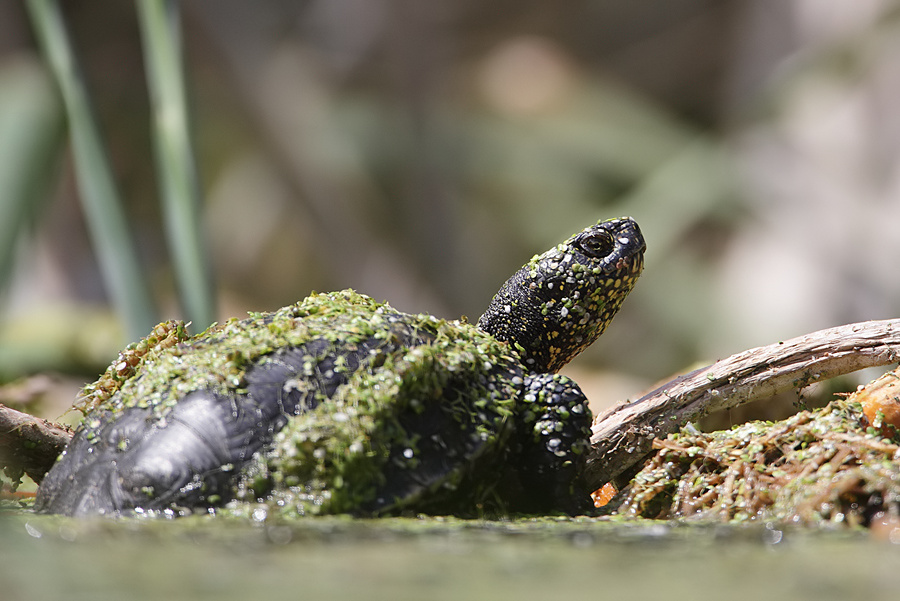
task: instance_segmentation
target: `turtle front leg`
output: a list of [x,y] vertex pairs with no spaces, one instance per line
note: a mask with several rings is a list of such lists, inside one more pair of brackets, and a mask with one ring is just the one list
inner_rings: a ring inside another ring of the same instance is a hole
[[555,374],[533,374],[526,377],[517,426],[517,459],[515,467],[522,489],[521,508],[526,511],[560,511],[573,515],[583,514],[592,507],[589,493],[580,480],[590,442],[592,416],[585,396],[576,383],[567,377]]

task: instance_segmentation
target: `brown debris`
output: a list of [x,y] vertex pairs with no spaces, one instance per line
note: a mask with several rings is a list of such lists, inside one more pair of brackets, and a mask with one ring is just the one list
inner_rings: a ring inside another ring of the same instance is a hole
[[893,385],[900,377],[900,368],[883,376],[844,400],[836,400],[823,409],[801,412],[786,420],[778,422],[749,422],[725,431],[701,433],[690,427],[653,443],[656,454],[632,480],[619,507],[619,513],[662,519],[684,518],[724,521],[770,520],[811,524],[838,523],[867,526],[874,521],[896,520],[900,514],[900,449],[897,439],[885,437],[879,425],[873,428],[864,413],[864,404],[897,394]]

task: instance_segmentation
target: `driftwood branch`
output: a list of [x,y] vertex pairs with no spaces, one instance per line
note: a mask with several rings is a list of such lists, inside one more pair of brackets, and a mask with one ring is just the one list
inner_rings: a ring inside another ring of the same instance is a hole
[[653,438],[661,438],[714,411],[731,408],[793,389],[799,390],[810,384],[866,368],[886,365],[900,361],[900,319],[858,323],[819,331],[786,341],[745,351],[675,379],[635,401],[618,405],[597,417],[594,424],[586,476],[592,490],[629,472],[650,452]]
[[25,473],[36,482],[40,482],[71,438],[72,432],[64,426],[35,417],[0,404],[0,467],[10,475]]

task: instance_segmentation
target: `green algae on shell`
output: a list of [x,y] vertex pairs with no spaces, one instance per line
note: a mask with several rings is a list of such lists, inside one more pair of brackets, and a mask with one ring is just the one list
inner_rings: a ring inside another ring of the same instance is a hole
[[[421,497],[429,497],[429,507],[452,506],[461,490],[476,504],[490,496],[491,484],[472,488],[461,485],[491,466],[500,467],[504,454],[500,451],[511,433],[513,408],[522,380],[517,358],[503,345],[471,326],[429,318],[416,326],[435,339],[431,344],[413,347],[385,358],[377,367],[359,370],[329,398],[322,398],[314,410],[295,416],[276,436],[273,446],[248,467],[239,487],[237,499],[251,503],[261,501],[287,515],[350,512],[377,508],[377,513],[393,510],[398,504],[415,506]],[[429,487],[418,488],[423,474],[442,474]],[[466,469],[447,469],[447,465],[470,466]]]
[[[303,300],[270,313],[251,313],[244,319],[233,318],[221,324],[214,324],[198,335],[188,336],[183,322],[172,321],[159,324],[151,334],[123,350],[99,380],[83,389],[79,409],[85,414],[96,409],[117,411],[130,406],[159,407],[168,399],[175,400],[192,390],[207,388],[215,390],[240,391],[244,385],[243,376],[253,361],[280,348],[302,345],[316,338],[353,344],[375,336],[390,336],[388,331],[379,329],[381,316],[396,312],[392,307],[350,290],[323,294],[314,293]],[[445,322],[429,315],[416,315],[417,327],[432,329]]]
[[184,321],[170,320],[159,324],[144,338],[127,346],[118,354],[116,358],[98,380],[85,386],[79,393],[79,400],[74,407],[84,415],[103,405],[119,390],[121,386],[133,376],[142,364],[151,362],[152,358],[175,344],[189,339]]
[[[276,436],[271,448],[252,459],[238,485],[238,498],[248,502],[263,501],[292,513],[343,512],[374,504],[390,508],[391,499],[376,499],[377,494],[390,494],[409,503],[408,491],[417,488],[409,479],[422,461],[438,462],[432,470],[447,472],[448,478],[438,478],[433,486],[445,489],[450,496],[469,472],[479,469],[480,456],[493,454],[506,442],[512,427],[510,421],[523,374],[519,357],[508,345],[464,322],[443,320],[429,315],[407,315],[350,290],[313,296],[272,313],[254,313],[248,318],[214,325],[195,337],[185,336],[183,324],[161,324],[127,356],[138,357],[127,378],[121,376],[121,356],[91,389],[89,408],[117,412],[132,407],[145,407],[163,414],[189,391],[201,389],[233,393],[246,393],[245,373],[248,366],[278,360],[276,350],[301,347],[316,342],[301,375],[312,376],[322,358],[334,356],[334,370],[342,369],[343,356],[335,352],[374,339],[387,343],[412,338],[429,339],[428,345],[385,344],[368,351],[375,355],[329,398],[315,390],[312,381],[299,377],[290,385],[312,387],[316,401],[314,409],[296,414]],[[472,470],[448,470],[442,461],[461,466],[472,462]],[[472,494],[489,495],[489,485]],[[381,490],[385,481],[392,481],[392,490]],[[435,492],[422,490],[417,495]]]

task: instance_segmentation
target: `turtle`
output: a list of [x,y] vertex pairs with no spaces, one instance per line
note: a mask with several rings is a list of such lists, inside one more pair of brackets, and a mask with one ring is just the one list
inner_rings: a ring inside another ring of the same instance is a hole
[[298,516],[338,513],[366,516],[407,514],[502,515],[514,513],[584,513],[591,501],[580,475],[589,446],[591,414],[579,385],[557,371],[601,335],[642,272],[645,243],[636,221],[626,217],[598,222],[530,260],[500,288],[477,323],[402,312],[353,290],[316,294],[278,310],[215,324],[191,337],[182,321],[162,322],[147,337],[123,349],[100,379],[84,388],[77,406],[84,414],[75,434],[37,489],[36,512],[81,516],[221,514]]

